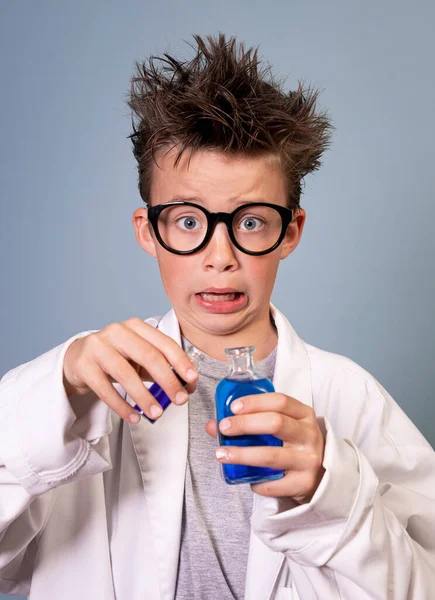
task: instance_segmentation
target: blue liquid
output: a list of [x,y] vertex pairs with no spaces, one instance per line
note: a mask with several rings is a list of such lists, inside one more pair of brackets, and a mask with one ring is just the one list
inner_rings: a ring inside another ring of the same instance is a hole
[[[223,378],[216,387],[216,418],[218,423],[225,417],[235,416],[230,407],[232,401],[243,396],[275,391],[273,384],[268,378],[249,380],[240,380]],[[279,479],[284,476],[285,471],[270,468],[221,463],[222,473],[227,484],[252,483],[258,483],[266,481]],[[282,446],[282,440],[270,434],[265,434],[230,436],[226,436],[218,430],[218,437],[220,446]]]

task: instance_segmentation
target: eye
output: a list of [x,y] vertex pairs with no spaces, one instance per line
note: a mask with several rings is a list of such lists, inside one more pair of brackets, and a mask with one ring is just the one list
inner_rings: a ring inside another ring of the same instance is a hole
[[239,226],[242,230],[247,231],[257,231],[261,229],[264,224],[263,220],[257,217],[244,217],[240,223]]
[[179,218],[176,222],[179,227],[183,230],[188,231],[190,231],[201,228],[201,224],[197,218],[193,216],[184,216],[186,217]]

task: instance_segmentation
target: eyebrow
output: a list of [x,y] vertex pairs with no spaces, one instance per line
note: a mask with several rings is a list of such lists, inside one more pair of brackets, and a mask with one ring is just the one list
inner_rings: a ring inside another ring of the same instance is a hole
[[[200,204],[205,206],[205,202],[199,197],[192,197],[176,196],[170,201],[175,202],[191,202]],[[233,198],[230,198],[229,201],[234,204],[238,205],[247,204],[253,202],[266,202],[266,200],[260,198],[248,199],[241,199],[237,200]]]

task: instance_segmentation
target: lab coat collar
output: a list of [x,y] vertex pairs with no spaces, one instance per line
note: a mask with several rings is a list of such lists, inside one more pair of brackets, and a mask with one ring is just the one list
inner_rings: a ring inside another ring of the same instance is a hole
[[[162,592],[162,600],[173,600],[175,593],[181,535],[181,528],[188,443],[188,403],[179,407],[168,407],[163,418],[152,425],[144,418],[139,426],[129,426],[140,467],[151,521],[158,562],[158,575]],[[273,379],[275,390],[291,396],[312,407],[312,397],[310,363],[303,343],[285,316],[271,303],[270,310],[277,329],[278,337],[277,357]],[[264,600],[270,597],[285,558],[282,554],[270,550],[251,530],[246,580],[245,600]],[[158,329],[172,338],[181,346],[180,326],[173,308],[159,322]],[[253,513],[262,499],[254,493]]]

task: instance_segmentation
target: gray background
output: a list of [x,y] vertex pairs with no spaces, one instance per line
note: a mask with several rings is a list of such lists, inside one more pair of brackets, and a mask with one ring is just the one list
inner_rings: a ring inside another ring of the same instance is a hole
[[360,2],[337,0],[262,2],[251,0],[209,2],[76,0],[72,2],[3,0],[0,7],[1,121],[0,169],[1,219],[0,255],[2,266],[0,374],[56,346],[78,331],[100,328],[112,321],[162,314],[170,307],[159,279],[157,264],[137,245],[131,220],[133,210],[143,205],[136,188],[136,169],[129,142],[130,118],[124,100],[135,61],[168,50],[188,58],[190,35],[223,32],[260,47],[260,54],[272,64],[275,73],[288,76],[286,88],[293,88],[299,79],[323,90],[319,106],[328,109],[337,130],[320,172],[307,177],[302,203],[308,215],[300,246],[281,265],[272,301],[285,313],[301,338],[317,347],[348,356],[372,373],[386,388],[434,446],[435,440],[433,390],[435,382],[434,356],[434,186],[435,78],[433,73],[435,8],[431,1],[401,2],[397,0]]

